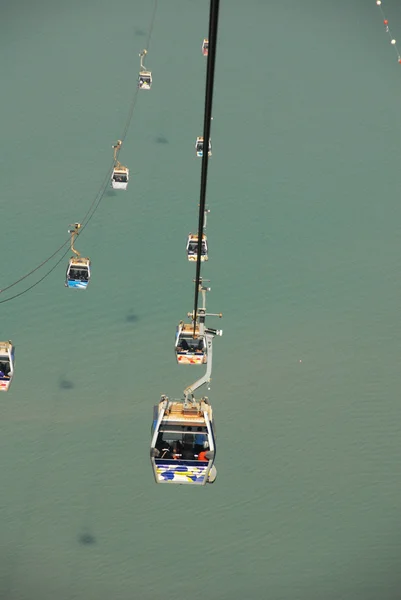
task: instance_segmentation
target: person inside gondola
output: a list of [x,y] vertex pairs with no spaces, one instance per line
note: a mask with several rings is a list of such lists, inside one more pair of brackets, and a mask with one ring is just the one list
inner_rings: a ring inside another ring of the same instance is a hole
[[10,367],[8,363],[6,362],[0,362],[0,377],[7,377],[10,371]]
[[183,449],[182,445],[179,441],[175,441],[173,445],[171,454],[173,459],[176,460],[181,459],[182,457]]
[[185,460],[193,460],[194,458],[194,450],[192,445],[190,444],[185,444],[182,453],[182,458]]
[[70,270],[69,279],[71,280],[78,281],[82,281],[87,280],[87,272],[83,271],[79,269],[72,269]]
[[203,462],[209,461],[210,454],[208,453],[210,452],[209,449],[203,449],[198,455],[198,460],[201,461],[205,461]]
[[202,340],[199,340],[195,346],[194,344],[194,351],[197,353],[203,353],[203,345]]
[[180,343],[180,347],[181,351],[187,351],[189,350],[189,346],[187,340],[183,339],[182,339]]

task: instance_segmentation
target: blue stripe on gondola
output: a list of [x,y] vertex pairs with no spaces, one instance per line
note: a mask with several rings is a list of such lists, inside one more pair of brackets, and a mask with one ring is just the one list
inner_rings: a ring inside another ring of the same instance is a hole
[[87,288],[89,282],[83,282],[79,280],[67,280],[67,285],[69,288],[80,289],[86,289],[86,286]]

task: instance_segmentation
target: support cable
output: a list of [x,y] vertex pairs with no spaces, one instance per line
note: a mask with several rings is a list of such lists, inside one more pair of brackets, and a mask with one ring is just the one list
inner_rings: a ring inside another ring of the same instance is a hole
[[205,103],[203,138],[203,150],[201,176],[198,234],[198,243],[196,268],[195,289],[193,319],[194,325],[194,336],[198,309],[199,293],[201,282],[201,264],[202,244],[205,216],[206,194],[208,172],[209,146],[211,124],[214,87],[215,69],[219,11],[219,6],[220,0],[210,0],[209,35],[209,45],[207,65]]

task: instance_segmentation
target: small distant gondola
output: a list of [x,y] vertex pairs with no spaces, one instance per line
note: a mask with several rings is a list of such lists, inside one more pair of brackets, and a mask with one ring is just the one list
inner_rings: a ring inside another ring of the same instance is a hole
[[11,341],[2,341],[0,344],[0,391],[8,391],[12,381],[14,375],[15,357],[15,348]]
[[[200,137],[197,137],[195,146],[196,152],[197,157],[203,157],[204,143],[204,139],[202,136],[198,136]],[[208,153],[208,157],[212,156],[212,150],[211,141],[209,138]]]
[[[198,238],[199,240],[198,234],[189,234],[187,241],[186,249],[188,261],[193,262],[197,262],[198,252]],[[208,245],[207,238],[205,234],[202,235],[201,254],[201,262],[208,261]]]
[[202,52],[203,56],[208,56],[208,54],[209,42],[207,38],[204,38],[202,45]]
[[196,324],[194,334],[194,327],[193,323],[185,323],[181,320],[176,330],[175,350],[177,363],[181,365],[201,365],[207,363],[207,350],[204,337],[200,335],[200,329],[199,324]]
[[138,79],[138,85],[139,89],[144,90],[150,90],[152,85],[152,75],[151,71],[147,70],[143,64],[143,60],[147,53],[145,48],[139,55],[141,60],[140,63],[140,69]]
[[71,249],[75,256],[71,257],[68,264],[66,274],[65,287],[72,289],[86,289],[89,283],[91,275],[91,264],[90,259],[81,257],[80,253],[75,249],[74,244],[75,239],[79,233],[81,227],[81,223],[75,223],[72,229],[68,230],[71,235]]
[[113,189],[118,190],[127,190],[129,178],[129,169],[118,161],[117,158],[118,153],[122,145],[122,141],[118,140],[116,144],[111,147],[114,149],[114,165],[111,177],[111,184]]
[[90,258],[81,258],[72,257],[69,262],[67,269],[66,276],[66,287],[70,288],[79,289],[86,289],[89,283],[91,274],[90,262]]

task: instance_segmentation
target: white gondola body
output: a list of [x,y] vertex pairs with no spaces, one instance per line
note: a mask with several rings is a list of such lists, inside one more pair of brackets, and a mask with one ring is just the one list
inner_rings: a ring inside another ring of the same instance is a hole
[[152,85],[152,73],[149,71],[141,71],[139,74],[138,81],[138,85],[139,89],[144,90],[150,90]]
[[73,257],[70,260],[67,268],[65,286],[71,289],[78,289],[85,290],[89,283],[91,275],[91,266],[90,259],[86,258],[77,258]]
[[[198,245],[198,235],[189,234],[187,241],[186,251],[187,253],[187,257],[189,262],[196,262],[198,254],[197,255]],[[202,237],[201,262],[208,261],[208,244],[206,235],[204,234]]]
[[[214,463],[216,447],[212,409],[206,399],[187,407],[182,401],[169,401],[164,395],[159,404],[155,406],[152,427],[152,436],[150,453],[152,468],[156,483],[166,483],[203,486],[207,483],[213,483],[216,478],[216,470]],[[181,449],[181,454],[173,454],[173,445],[176,449],[178,444]]]
[[[199,136],[197,138],[195,146],[196,152],[197,157],[203,158],[204,142],[204,141],[203,137]],[[209,140],[208,155],[209,157],[212,156],[212,149],[211,140]]]
[[123,168],[114,168],[111,178],[111,184],[113,189],[118,190],[127,190],[129,179],[129,169],[125,167]]
[[195,332],[195,338],[193,332],[193,324],[180,322],[176,330],[175,347],[176,358],[179,365],[201,365],[207,363],[207,351],[205,341],[199,334],[199,325],[196,325]]
[[15,348],[10,340],[6,342],[0,342],[0,390],[5,392],[9,390],[14,375],[15,357]]

